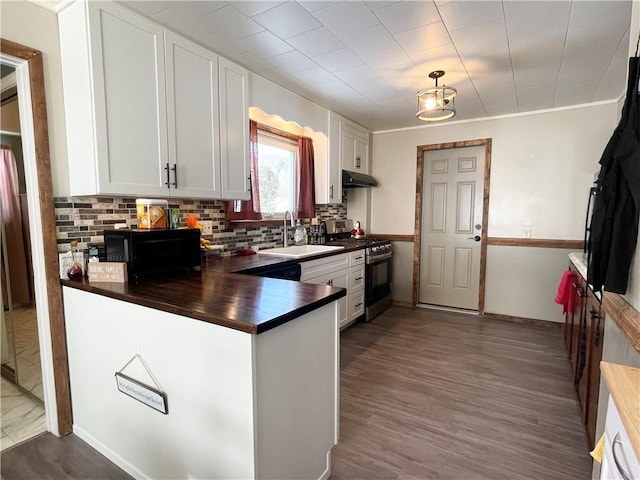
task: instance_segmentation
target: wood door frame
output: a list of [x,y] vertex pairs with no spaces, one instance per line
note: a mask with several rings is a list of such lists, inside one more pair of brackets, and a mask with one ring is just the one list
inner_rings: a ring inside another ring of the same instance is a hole
[[486,265],[487,239],[487,233],[489,198],[490,174],[492,143],[492,138],[481,139],[425,145],[418,145],[417,150],[416,183],[414,240],[413,275],[413,288],[412,303],[414,307],[418,304],[420,280],[421,254],[421,237],[423,206],[424,158],[424,152],[478,146],[485,146],[484,171],[483,210],[481,235],[482,237],[480,259],[480,271],[478,301],[478,314],[484,314]]
[[56,402],[57,434],[64,435],[72,432],[72,417],[68,362],[61,287],[59,274],[54,203],[48,134],[47,115],[42,52],[5,39],[0,37],[0,53],[23,60],[28,64],[31,99],[33,131],[35,150],[35,167],[39,191],[40,218],[45,259],[44,266],[44,275],[51,342],[54,384]]

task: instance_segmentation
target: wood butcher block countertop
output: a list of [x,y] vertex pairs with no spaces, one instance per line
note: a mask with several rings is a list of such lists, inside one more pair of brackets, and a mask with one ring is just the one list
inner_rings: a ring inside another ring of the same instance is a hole
[[[202,262],[201,271],[184,272],[164,278],[155,278],[139,282],[115,283],[61,280],[63,285],[120,300],[220,325],[253,334],[259,334],[296,318],[345,296],[346,290],[334,287],[253,276],[242,273],[256,273],[270,266],[293,264],[297,261],[284,257],[252,255],[208,259]],[[333,254],[344,253],[354,249],[346,248]]]
[[601,362],[601,370],[609,390],[611,396],[616,406],[633,447],[636,456],[640,459],[640,369],[612,363],[605,362]]

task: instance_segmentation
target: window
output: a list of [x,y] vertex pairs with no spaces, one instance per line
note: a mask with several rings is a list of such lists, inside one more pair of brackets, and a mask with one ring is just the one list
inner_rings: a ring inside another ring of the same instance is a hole
[[227,222],[267,220],[282,218],[288,209],[298,218],[313,218],[315,214],[314,149],[311,139],[303,136],[298,137],[266,126],[259,126],[254,120],[250,120],[251,182],[251,199],[247,201],[236,200],[227,202],[225,215]]
[[296,187],[298,156],[298,145],[296,141],[259,130],[258,135],[258,177],[260,201],[260,212],[263,218],[275,218],[282,217],[287,210],[295,212],[296,200]]

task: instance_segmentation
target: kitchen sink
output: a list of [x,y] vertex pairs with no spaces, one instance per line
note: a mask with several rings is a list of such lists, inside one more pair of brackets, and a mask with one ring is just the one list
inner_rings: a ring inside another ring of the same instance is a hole
[[274,255],[287,257],[296,259],[321,254],[345,248],[341,246],[311,245],[294,245],[296,246],[282,247],[262,250],[258,251],[258,254],[265,255]]

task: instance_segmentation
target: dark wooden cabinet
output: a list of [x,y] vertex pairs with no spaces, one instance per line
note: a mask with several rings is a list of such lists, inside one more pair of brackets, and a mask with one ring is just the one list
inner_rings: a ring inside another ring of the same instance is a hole
[[604,330],[604,311],[601,307],[601,302],[574,266],[570,263],[570,270],[575,273],[575,281],[573,282],[574,308],[573,312],[565,314],[564,338],[568,359],[571,366],[572,378],[576,392],[586,436],[588,448],[592,449],[594,445],[600,380],[600,370],[599,366],[602,356],[602,350]]
[[584,420],[588,443],[591,450],[594,446],[598,406],[600,379],[600,361],[602,360],[603,346],[605,311],[601,307],[601,303],[592,290],[588,288],[585,310],[585,315],[589,326],[588,331],[588,369],[586,381],[586,411],[584,411]]

